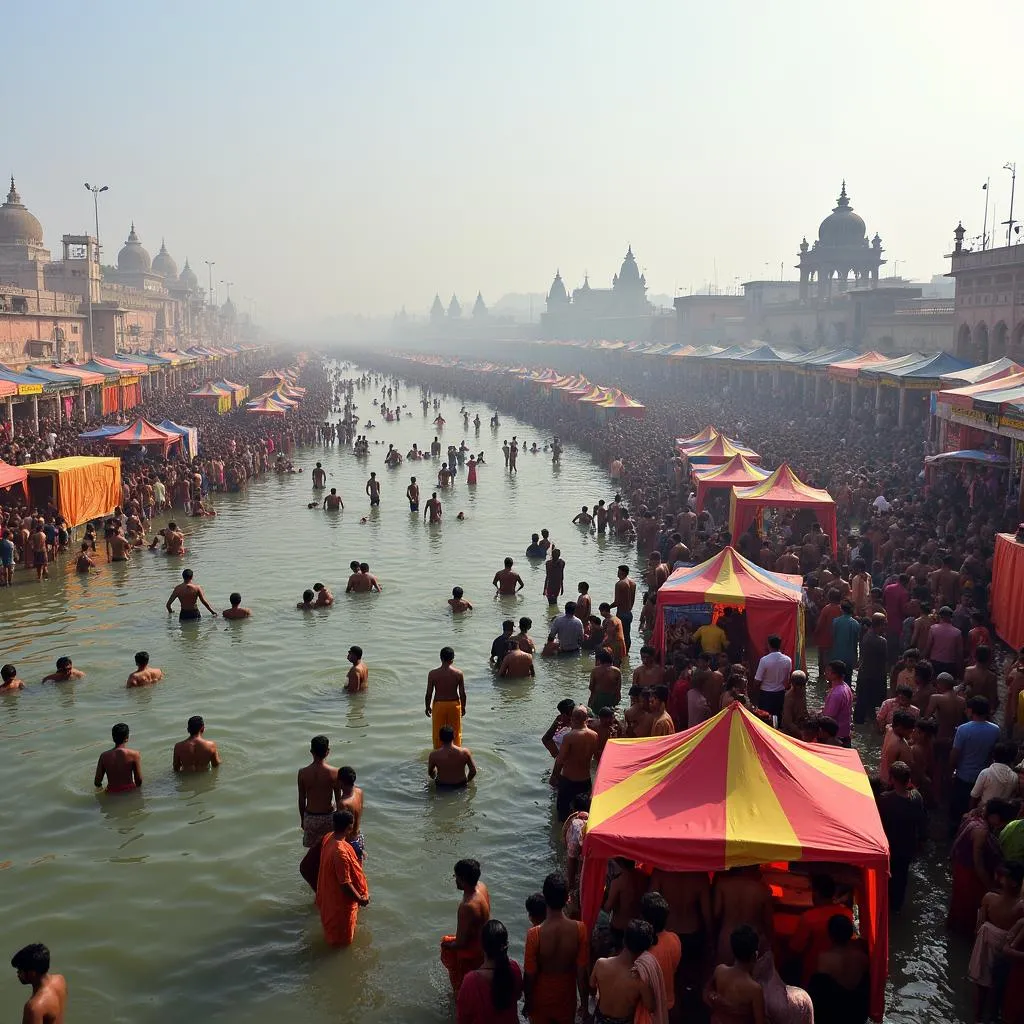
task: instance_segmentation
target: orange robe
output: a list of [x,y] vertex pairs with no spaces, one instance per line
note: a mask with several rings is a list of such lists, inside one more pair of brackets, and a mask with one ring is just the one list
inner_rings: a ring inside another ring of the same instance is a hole
[[[465,948],[449,948],[442,945],[440,952],[440,959],[443,966],[447,969],[454,993],[458,995],[464,979],[468,973],[481,967],[484,961],[482,946],[478,943]],[[447,935],[442,938],[442,943],[454,940],[457,936]]]
[[[577,972],[567,972],[559,974],[538,972],[537,957],[539,946],[541,926],[534,926],[529,929],[526,936],[524,966],[525,973],[533,977],[529,1019],[532,1024],[571,1024],[575,1021],[578,1002]],[[589,966],[589,946],[586,925],[582,922],[576,922],[578,928],[577,969]]]
[[352,896],[347,887],[351,886],[361,899],[369,900],[369,892],[366,878],[356,852],[348,841],[337,839],[332,832],[322,839],[320,864],[317,882],[316,899],[326,940],[331,946],[346,946],[351,944],[355,934],[359,904]]

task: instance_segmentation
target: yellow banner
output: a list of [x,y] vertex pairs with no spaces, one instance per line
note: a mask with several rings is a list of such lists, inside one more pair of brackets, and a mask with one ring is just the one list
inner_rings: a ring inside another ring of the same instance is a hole
[[19,384],[17,392],[19,396],[36,395],[42,394],[43,390],[43,384]]
[[119,380],[119,384],[123,386],[138,384],[140,379],[138,376],[133,376],[129,377],[124,377]]

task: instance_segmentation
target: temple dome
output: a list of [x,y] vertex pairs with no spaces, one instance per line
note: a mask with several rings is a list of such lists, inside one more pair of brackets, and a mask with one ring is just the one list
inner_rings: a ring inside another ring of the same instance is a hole
[[124,246],[118,255],[118,271],[142,273],[151,273],[152,262],[148,251],[142,246],[136,233],[134,223],[132,223],[129,236]]
[[167,250],[164,242],[162,239],[161,248],[157,255],[152,262],[152,271],[157,274],[163,277],[171,284],[178,279],[178,269],[176,263]]
[[190,266],[187,258],[185,264],[179,278],[179,284],[184,288],[190,291],[196,291],[198,288],[198,279],[195,273]]
[[547,299],[548,303],[563,303],[568,301],[568,296],[559,270],[556,274],[549,291]]
[[832,246],[855,246],[862,245],[866,238],[866,226],[862,218],[853,212],[846,190],[844,180],[837,203],[831,214],[824,219],[819,226],[818,239],[820,244]]
[[41,245],[43,241],[43,229],[37,218],[26,209],[16,189],[14,179],[12,175],[10,189],[6,201],[0,209],[0,243],[7,243]]
[[619,285],[641,285],[641,276],[634,256],[629,245],[625,258],[622,263],[617,279]]

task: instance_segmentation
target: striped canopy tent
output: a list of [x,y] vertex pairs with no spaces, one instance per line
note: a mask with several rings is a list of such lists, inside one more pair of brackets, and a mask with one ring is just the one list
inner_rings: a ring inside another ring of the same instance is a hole
[[577,401],[587,404],[599,404],[607,400],[617,389],[612,389],[594,385],[587,394],[581,396]]
[[182,439],[182,443],[186,457],[191,459],[198,455],[198,428],[179,424],[166,418],[158,424],[160,428],[170,433],[178,434]]
[[958,383],[973,384],[998,380],[1024,371],[1024,366],[1005,356],[987,363],[954,371],[953,373],[940,375],[944,386],[954,386]]
[[269,393],[268,397],[274,402],[287,408],[296,408],[300,404],[298,401],[283,394],[279,388]]
[[606,400],[597,404],[598,409],[613,410],[622,414],[638,418],[644,418],[647,409],[643,404],[620,391],[615,391]]
[[[790,864],[801,862],[847,864],[860,876],[854,890],[860,930],[870,957],[870,1015],[877,1022],[883,1017],[888,953],[887,879],[889,867],[889,848],[866,772],[855,749],[801,742],[771,728],[736,702],[704,723],[666,737],[608,741],[599,763],[582,848],[584,858],[581,882],[582,917],[590,932],[600,910],[609,859],[621,857],[670,872],[717,872],[748,865],[765,865],[776,900],[786,892]],[[775,912],[776,933],[790,933],[796,921],[781,905]]]
[[306,388],[300,387],[296,385],[287,383],[282,383],[277,389],[283,394],[291,398],[300,398],[305,396],[306,392]]
[[719,488],[746,487],[765,479],[771,475],[771,471],[755,464],[744,455],[738,454],[726,462],[720,464],[696,467],[692,470],[691,476],[697,482],[696,501],[696,513],[701,512],[710,490]]
[[235,407],[240,406],[248,397],[250,388],[246,385],[240,384],[224,379],[220,379],[214,382],[214,386],[226,391],[230,393],[232,397],[232,402]]
[[823,530],[830,539],[833,553],[837,550],[837,522],[835,501],[826,490],[814,488],[800,480],[786,462],[762,482],[743,488],[733,487],[730,501],[730,531],[734,540],[756,522],[764,508],[811,508]]
[[873,350],[861,354],[851,359],[842,360],[830,364],[826,370],[828,378],[849,382],[855,381],[863,367],[888,361],[891,357]]
[[550,386],[557,382],[562,376],[553,369],[547,368],[542,370],[533,371],[527,379],[532,383]]
[[936,401],[956,408],[969,410],[974,408],[975,399],[985,400],[991,393],[1024,386],[1024,372],[1016,372],[1007,375],[957,387],[948,387],[936,392]]
[[182,439],[181,435],[164,430],[143,418],[139,418],[132,424],[117,433],[106,436],[103,440],[105,444],[121,447],[128,447],[133,445],[150,446],[160,446],[165,455],[174,444],[181,445]]
[[701,445],[718,437],[719,433],[715,427],[709,425],[697,434],[687,438],[676,438],[675,444],[681,448],[692,447]]
[[586,377],[582,374],[574,374],[566,377],[557,384],[553,385],[553,390],[566,391],[573,391],[585,386],[589,388],[590,385]]
[[248,414],[263,415],[285,416],[289,408],[276,402],[268,395],[264,395],[257,399],[247,402],[245,407]]
[[211,403],[219,414],[227,413],[232,408],[232,393],[210,382],[207,383],[187,393],[191,397]]
[[104,384],[107,378],[102,374],[91,371],[75,365],[63,363],[44,366],[39,368],[51,373],[78,379],[82,387]]
[[10,465],[0,459],[0,492],[17,486],[21,487],[26,503],[30,501],[28,482],[28,472],[23,467]]
[[700,565],[677,568],[657,592],[655,622],[651,643],[664,655],[674,629],[685,619],[693,626],[702,625],[718,619],[726,607],[745,610],[748,636],[747,650],[755,656],[767,649],[767,638],[774,633],[782,639],[782,650],[799,666],[803,658],[804,601],[801,577],[771,572],[746,559],[731,545]]
[[681,453],[691,465],[702,466],[726,463],[738,455],[743,455],[748,461],[756,463],[760,461],[760,455],[751,449],[723,435],[719,434],[716,438],[701,445],[683,448]]
[[99,427],[92,430],[81,433],[77,436],[81,440],[101,440],[121,432],[125,429],[123,424],[114,424]]

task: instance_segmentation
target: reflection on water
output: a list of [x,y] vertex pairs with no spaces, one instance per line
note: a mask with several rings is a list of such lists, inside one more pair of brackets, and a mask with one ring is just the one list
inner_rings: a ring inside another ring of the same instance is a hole
[[[447,976],[436,960],[439,937],[453,929],[458,898],[451,876],[456,858],[477,857],[519,957],[527,924],[522,902],[559,860],[546,753],[539,741],[562,698],[586,696],[588,664],[584,659],[538,660],[536,680],[498,681],[487,659],[503,618],[529,616],[540,639],[553,612],[540,594],[544,566],[522,556],[531,533],[547,526],[563,550],[568,593],[585,578],[596,603],[612,593],[616,564],[636,557],[616,540],[581,534],[569,523],[577,510],[612,491],[590,461],[568,448],[558,468],[544,455],[521,457],[519,478],[506,479],[499,447],[504,436],[544,438],[512,419],[470,443],[489,456],[472,491],[461,472],[450,492],[441,492],[445,522],[431,528],[409,512],[403,490],[414,473],[428,494],[436,474],[430,462],[384,471],[385,443],[428,445],[436,431],[403,389],[415,417],[377,428],[369,461],[326,448],[296,453],[304,475],[259,480],[244,494],[218,497],[216,521],[186,521],[190,554],[182,563],[149,552],[86,577],[64,570],[46,585],[28,581],[0,594],[5,661],[14,661],[30,689],[0,702],[0,895],[8,949],[41,939],[53,948],[55,969],[69,974],[75,1022],[193,1023],[199,997],[204,1020],[264,1024],[314,1015],[341,1022],[424,1024],[452,1019]],[[296,808],[295,771],[307,762],[310,736],[329,735],[334,765],[353,764],[366,793],[367,869],[372,895],[352,950],[326,948],[309,892],[296,869],[303,852]],[[893,1022],[963,1018],[963,951],[949,952],[943,926],[946,871],[939,857],[914,872],[914,912],[893,925]],[[454,645],[470,699],[463,732],[481,773],[467,790],[435,794],[425,780],[431,725],[422,713],[425,679],[443,644]],[[116,720],[130,723],[131,745],[143,752],[144,791],[115,797],[93,794],[92,773]],[[163,606],[187,564],[218,610],[237,589],[254,618],[232,624],[207,617],[184,627]],[[225,762],[216,774],[173,776],[170,752],[192,714],[202,714]],[[347,506],[331,516],[313,508],[308,470],[320,459]],[[367,694],[344,695],[345,653],[352,643],[361,645],[371,674]],[[124,684],[138,649],[146,649],[167,677],[157,686],[128,692]],[[385,587],[380,595],[344,595],[348,562],[365,559]],[[509,553],[527,586],[515,600],[493,600],[491,579]],[[337,597],[334,608],[306,615],[293,609],[302,591],[320,579]],[[75,684],[38,685],[64,653],[87,675]],[[453,585],[463,586],[476,609],[454,622],[445,604]],[[0,987],[0,1017],[14,1018],[25,993],[10,982]],[[462,440],[459,402],[448,401],[442,444]],[[370,511],[363,487],[372,468],[382,480],[382,507]]]

